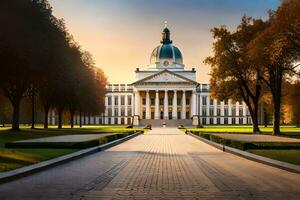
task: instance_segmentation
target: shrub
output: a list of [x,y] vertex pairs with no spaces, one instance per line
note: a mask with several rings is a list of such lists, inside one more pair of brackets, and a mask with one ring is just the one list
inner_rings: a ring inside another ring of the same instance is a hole
[[184,125],[183,124],[179,124],[178,127],[178,129],[185,129]]
[[203,133],[199,132],[191,131],[192,134],[196,135],[208,140],[221,144],[234,148],[236,148],[241,150],[260,149],[283,149],[281,150],[290,149],[300,149],[300,143],[292,142],[261,142],[241,141],[223,138],[222,137],[211,134]]
[[6,143],[5,146],[7,148],[45,148],[54,149],[58,148],[63,149],[83,149],[91,147],[100,145],[119,139],[123,138],[130,135],[134,133],[133,131],[131,132],[122,133],[110,135],[87,141],[77,142],[31,142],[17,143],[19,142]]
[[148,124],[143,128],[146,129],[152,130],[152,128],[151,124]]

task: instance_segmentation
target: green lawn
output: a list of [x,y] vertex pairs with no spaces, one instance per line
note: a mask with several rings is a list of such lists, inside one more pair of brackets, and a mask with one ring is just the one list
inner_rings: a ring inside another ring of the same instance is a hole
[[273,159],[298,165],[300,165],[300,150],[248,150],[248,152],[255,154]]
[[0,149],[0,172],[6,171],[18,168],[36,163],[46,160],[50,159],[67,154],[77,151],[78,150],[70,149]]
[[129,132],[137,130],[142,130],[144,129],[138,128],[127,128],[124,126],[85,126],[81,128],[77,127],[73,128],[73,129],[65,127],[61,129],[57,129],[56,127],[49,127],[48,129],[44,129],[39,126],[35,129],[31,129],[27,126],[21,126],[21,130],[19,131],[11,131],[10,128],[6,127],[5,128],[1,127],[0,130],[0,143],[11,142],[21,140],[22,140],[47,137],[64,135],[79,134],[93,134],[110,133],[114,133]]
[[[197,131],[205,133],[252,133],[252,126],[238,126],[228,125],[226,126],[204,126],[204,128],[193,128],[187,130]],[[300,138],[300,127],[290,126],[281,126],[281,131],[283,136],[293,137]],[[260,128],[263,134],[271,134],[272,132],[272,126],[264,127],[265,126],[260,126]]]
[[0,127],[0,172],[14,169],[18,168],[50,159],[74,152],[76,149],[10,149],[4,148],[4,143],[22,140],[40,138],[46,137],[66,135],[79,134],[90,134],[113,133],[119,133],[130,132],[140,130],[144,130],[140,128],[127,128],[124,126],[85,126],[81,128],[77,126],[72,129],[68,126],[64,126],[62,129],[58,129],[54,126],[51,126],[47,129],[43,129],[41,125],[36,125],[37,129],[32,129],[28,126],[21,126],[21,131],[11,131],[9,127]]

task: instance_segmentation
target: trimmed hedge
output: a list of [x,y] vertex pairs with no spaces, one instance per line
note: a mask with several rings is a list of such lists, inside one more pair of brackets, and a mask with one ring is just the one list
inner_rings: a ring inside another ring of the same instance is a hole
[[122,133],[116,134],[100,137],[100,138],[87,141],[77,142],[27,142],[17,143],[19,142],[6,143],[5,146],[7,148],[40,148],[59,149],[83,149],[100,145],[119,139],[123,138],[130,135],[134,134],[136,132],[129,132],[125,133]]
[[224,138],[211,134],[199,132],[191,131],[192,134],[196,135],[208,140],[221,144],[234,148],[240,149],[241,150],[260,149],[280,149],[284,150],[291,149],[300,149],[300,143],[292,142],[254,142],[242,141]]

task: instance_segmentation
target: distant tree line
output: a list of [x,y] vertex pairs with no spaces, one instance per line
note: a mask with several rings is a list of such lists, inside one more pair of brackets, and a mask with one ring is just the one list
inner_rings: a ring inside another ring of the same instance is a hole
[[[280,125],[282,117],[282,111],[283,91],[290,92],[288,95],[293,96],[293,99],[299,99],[299,92],[292,92],[296,89],[299,91],[299,78],[300,74],[299,70],[300,52],[300,0],[291,0],[287,1],[283,1],[276,11],[269,11],[269,18],[265,20],[244,16],[235,31],[230,31],[224,26],[212,29],[213,36],[215,40],[213,44],[214,55],[207,58],[203,61],[212,67],[210,84],[211,83],[212,96],[219,99],[232,99],[238,101],[242,100],[246,103],[252,119],[253,125],[253,133],[261,133],[258,124],[258,118],[259,106],[262,102],[264,96],[270,97],[273,123],[273,134],[280,134]],[[285,102],[293,105],[294,117],[299,115],[299,102],[291,100]]]
[[[30,97],[33,103],[36,97],[37,97],[42,106],[44,113],[44,127],[48,128],[48,114],[50,109],[55,109],[58,116],[58,128],[62,128],[62,116],[64,111],[70,112],[70,118],[71,128],[74,125],[73,118],[75,114],[96,114],[102,112],[104,107],[104,102],[106,78],[102,70],[96,67],[91,54],[82,50],[69,33],[65,25],[64,21],[53,16],[51,7],[47,0],[2,0],[0,3],[0,84],[1,92],[9,101],[12,107],[12,130],[19,130],[20,107],[22,100],[26,97]],[[32,120],[34,128],[34,117]]]

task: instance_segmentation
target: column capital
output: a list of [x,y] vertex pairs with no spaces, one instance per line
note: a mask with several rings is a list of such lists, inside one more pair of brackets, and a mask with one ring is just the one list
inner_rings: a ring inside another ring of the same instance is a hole
[[158,91],[160,90],[156,90],[156,93],[160,92]]
[[187,90],[182,90],[183,93],[187,92],[185,91]]

